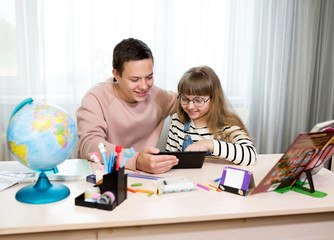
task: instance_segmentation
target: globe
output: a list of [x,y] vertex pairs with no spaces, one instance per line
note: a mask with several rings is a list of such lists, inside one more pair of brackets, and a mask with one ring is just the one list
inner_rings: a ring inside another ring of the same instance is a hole
[[70,192],[67,187],[59,183],[51,183],[47,177],[46,172],[51,171],[57,173],[57,166],[70,156],[76,144],[77,134],[76,125],[69,115],[61,108],[52,104],[36,102],[31,97],[19,103],[13,112],[10,118],[7,133],[7,144],[10,152],[14,159],[18,161],[27,167],[40,173],[36,184],[27,186],[19,190],[16,195],[16,199],[21,202],[37,204],[42,203],[47,203],[57,201],[66,198]]

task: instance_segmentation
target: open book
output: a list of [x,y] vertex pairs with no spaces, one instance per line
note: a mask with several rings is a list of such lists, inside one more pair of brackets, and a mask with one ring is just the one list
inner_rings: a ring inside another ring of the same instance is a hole
[[334,120],[328,120],[330,121],[321,122],[315,125],[310,132],[323,132],[334,131]]
[[304,133],[299,134],[292,144],[288,148],[281,158],[263,179],[254,189],[251,194],[270,191],[286,187],[292,187],[295,182],[301,177],[301,180],[305,179],[305,171],[310,170],[311,174],[315,174],[321,169],[324,164],[334,153],[334,131],[330,131],[326,132]]

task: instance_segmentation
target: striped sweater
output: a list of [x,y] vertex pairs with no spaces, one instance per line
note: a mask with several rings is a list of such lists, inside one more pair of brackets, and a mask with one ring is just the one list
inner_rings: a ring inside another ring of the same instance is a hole
[[214,144],[214,150],[212,153],[213,156],[218,156],[239,165],[254,165],[256,161],[257,153],[254,145],[250,138],[244,130],[237,126],[224,126],[220,131],[226,135],[226,141],[222,141],[214,139],[212,134],[208,131],[207,127],[203,127],[197,128],[191,119],[190,126],[190,130],[186,132],[184,130],[184,125],[179,119],[177,113],[172,116],[172,120],[170,125],[166,148],[167,151],[182,151],[182,146],[184,137],[186,134],[190,135],[194,142],[205,139],[212,139]]

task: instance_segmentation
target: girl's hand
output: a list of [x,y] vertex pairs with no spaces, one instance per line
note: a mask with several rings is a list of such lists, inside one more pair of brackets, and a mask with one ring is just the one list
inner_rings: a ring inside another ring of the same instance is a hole
[[204,139],[206,140],[201,140],[194,143],[188,146],[185,150],[186,151],[208,151],[213,152],[214,149],[214,145],[212,140],[210,139]]

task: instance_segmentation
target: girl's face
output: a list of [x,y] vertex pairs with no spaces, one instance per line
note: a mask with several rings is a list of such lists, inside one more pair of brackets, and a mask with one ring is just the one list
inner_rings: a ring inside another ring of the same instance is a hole
[[180,97],[180,101],[182,109],[187,113],[190,119],[192,119],[197,127],[201,127],[205,125],[206,125],[206,116],[209,110],[211,101],[210,100],[210,96],[203,96],[185,95],[181,94]]
[[122,99],[130,103],[141,102],[145,100],[147,96],[149,91],[153,85],[154,81],[153,74],[153,64],[152,59],[142,59],[144,60],[131,61],[125,62],[122,77],[114,68],[113,72],[114,76],[119,84],[118,91]]

